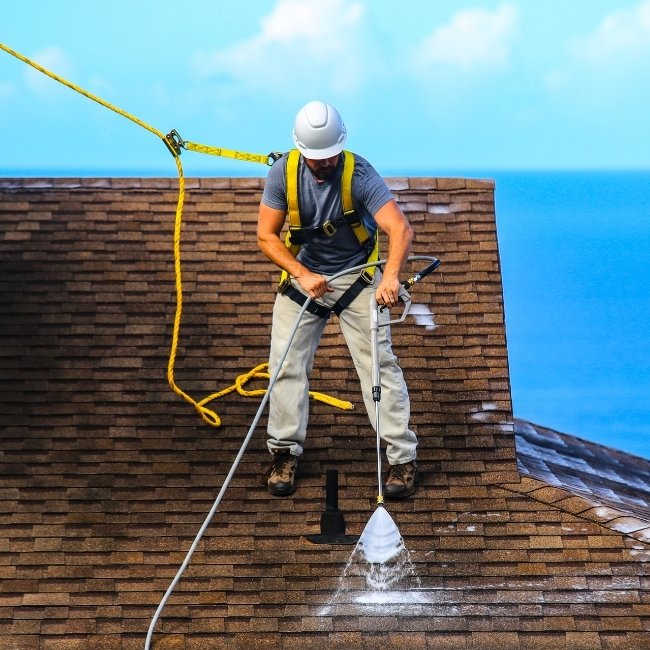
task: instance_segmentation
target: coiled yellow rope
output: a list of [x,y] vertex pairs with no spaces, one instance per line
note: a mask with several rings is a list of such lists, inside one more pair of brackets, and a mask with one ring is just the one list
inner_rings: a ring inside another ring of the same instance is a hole
[[[74,84],[0,42],[1,49],[42,73],[95,102],[135,123],[160,138],[172,154],[176,163],[179,182],[179,190],[175,217],[173,241],[176,302],[171,346],[167,370],[167,379],[172,390],[195,408],[204,422],[211,426],[218,427],[222,424],[218,414],[205,405],[235,390],[243,396],[255,396],[264,394],[266,389],[247,391],[242,387],[252,378],[269,378],[269,373],[263,371],[269,364],[261,364],[250,371],[237,377],[233,385],[197,401],[177,385],[174,378],[174,369],[179,340],[183,302],[182,276],[180,242],[185,193],[185,183],[182,164],[180,158],[180,146],[189,150],[212,155],[222,156],[244,161],[271,164],[272,155],[253,154],[186,142],[179,143],[171,134],[167,135],[131,114]],[[349,410],[353,408],[351,403],[325,394],[310,391],[310,395],[314,398],[341,409]]]

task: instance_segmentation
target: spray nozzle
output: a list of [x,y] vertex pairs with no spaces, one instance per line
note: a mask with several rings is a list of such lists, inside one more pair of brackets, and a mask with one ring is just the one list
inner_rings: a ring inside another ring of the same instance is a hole
[[366,525],[359,539],[357,548],[362,551],[367,562],[375,564],[383,564],[399,554],[404,548],[403,540],[393,520],[384,507],[378,507]]

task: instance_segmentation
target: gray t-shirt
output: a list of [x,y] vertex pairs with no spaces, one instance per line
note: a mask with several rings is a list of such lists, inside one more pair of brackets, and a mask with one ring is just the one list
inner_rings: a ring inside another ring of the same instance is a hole
[[[298,256],[299,261],[310,270],[327,275],[364,263],[369,252],[361,246],[351,228],[344,223],[331,238],[321,232],[301,247]],[[343,155],[332,178],[322,182],[317,181],[301,157],[299,164],[298,195],[302,228],[315,228],[342,216],[341,180],[343,169]],[[352,197],[357,216],[361,218],[371,238],[378,229],[374,216],[393,196],[383,180],[369,162],[355,154],[355,167],[352,182]],[[286,154],[271,167],[265,183],[262,202],[273,209],[287,211],[286,180],[286,168],[287,156]]]

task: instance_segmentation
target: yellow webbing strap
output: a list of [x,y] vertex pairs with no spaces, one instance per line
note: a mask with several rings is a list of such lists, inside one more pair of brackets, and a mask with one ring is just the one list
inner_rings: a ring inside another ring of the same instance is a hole
[[[352,177],[354,172],[355,164],[354,154],[348,151],[344,151],[345,157],[342,181],[342,206],[344,215],[349,216],[355,212],[352,196]],[[357,220],[348,222],[352,229],[357,239],[361,245],[368,241],[369,235],[367,230],[362,220],[357,218]],[[371,276],[375,267],[371,267],[373,271],[369,270]]]
[[[239,376],[233,386],[208,396],[198,402],[177,385],[174,378],[174,369],[179,340],[179,335],[182,315],[183,299],[181,258],[180,247],[185,190],[184,174],[180,158],[179,142],[170,135],[165,135],[160,131],[131,114],[113,105],[59,76],[0,42],[0,49],[71,89],[128,119],[161,138],[173,156],[177,167],[179,183],[179,190],[175,217],[173,241],[176,300],[176,308],[174,318],[171,347],[167,370],[168,383],[173,391],[189,403],[193,405],[205,423],[217,427],[222,424],[218,414],[204,405],[236,389],[241,395],[260,395],[260,391],[244,391],[242,387],[252,377],[268,377],[268,373],[261,372],[266,364],[258,366],[248,373]],[[230,157],[240,160],[258,162],[268,165],[270,156],[251,154],[182,142],[182,146],[199,152]],[[352,409],[352,404],[324,394],[310,392],[311,396],[318,400],[346,410]]]
[[354,212],[354,208],[352,196],[352,178],[355,166],[355,161],[354,154],[348,151],[344,151],[344,165],[342,181],[342,206],[344,215]]
[[[289,218],[289,226],[285,238],[285,245],[294,257],[298,254],[301,246],[291,243],[291,233],[292,229],[299,229],[301,226],[298,196],[298,172],[300,157],[300,152],[296,149],[292,149],[288,155],[286,165],[286,180],[287,210]],[[280,275],[279,287],[283,288],[289,281],[289,273],[283,269]]]
[[195,152],[229,158],[241,161],[259,163],[269,165],[269,155],[243,152],[224,148],[215,147],[184,141],[182,146],[186,149]]
[[290,228],[301,228],[301,223],[298,196],[298,174],[300,157],[300,153],[297,149],[293,149],[289,153],[287,160],[286,178],[288,211]]
[[[376,231],[374,235],[374,243],[373,248],[370,255],[368,259],[368,263],[375,262],[379,261],[379,242],[378,231]],[[372,278],[377,267],[378,266],[373,266],[364,270],[364,272],[368,278]]]

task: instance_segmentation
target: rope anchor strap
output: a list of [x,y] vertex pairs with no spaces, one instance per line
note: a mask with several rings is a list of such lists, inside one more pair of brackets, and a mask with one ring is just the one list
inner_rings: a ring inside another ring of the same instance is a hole
[[261,154],[245,152],[224,148],[205,145],[181,140],[183,148],[187,150],[205,154],[229,158],[236,160],[263,164],[271,167],[283,154],[279,152],[272,152],[268,154]]

